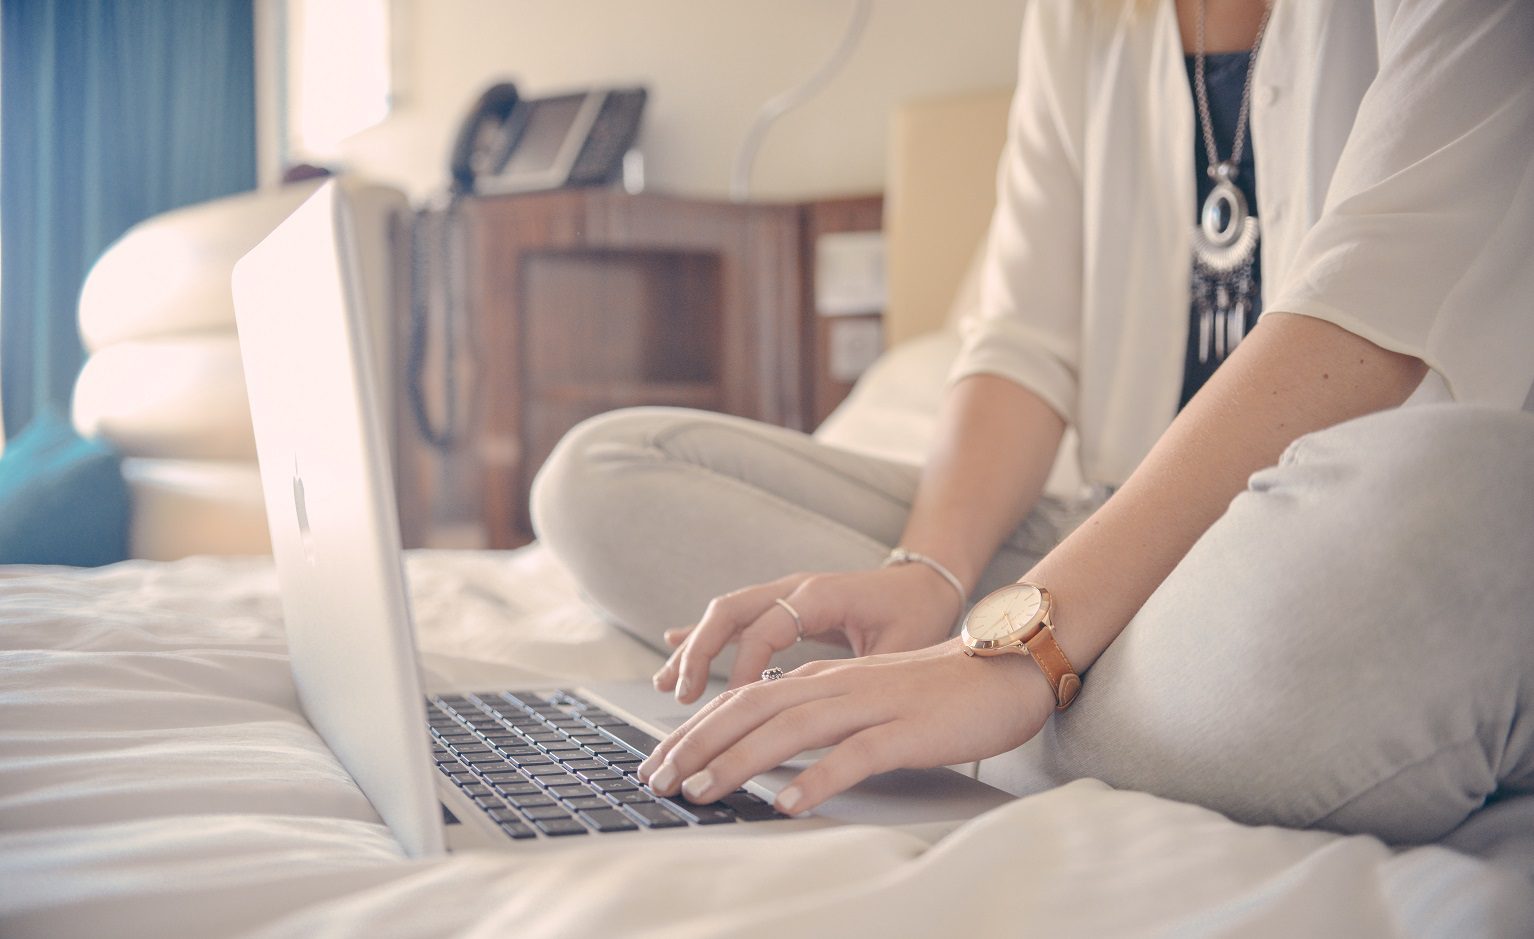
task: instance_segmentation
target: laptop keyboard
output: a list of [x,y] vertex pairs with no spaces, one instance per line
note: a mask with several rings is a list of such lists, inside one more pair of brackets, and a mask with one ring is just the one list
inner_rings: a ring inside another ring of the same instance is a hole
[[700,805],[655,796],[634,776],[639,764],[659,742],[651,736],[569,692],[542,693],[519,691],[442,696],[427,702],[427,719],[433,738],[433,757],[439,769],[514,840],[758,821],[785,818],[753,793],[740,789],[711,805]]

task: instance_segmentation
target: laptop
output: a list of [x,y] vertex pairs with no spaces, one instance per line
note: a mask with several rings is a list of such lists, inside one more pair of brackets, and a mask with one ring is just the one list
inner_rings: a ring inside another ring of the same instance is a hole
[[763,775],[711,806],[655,797],[633,775],[640,759],[693,711],[640,681],[581,687],[450,687],[422,678],[403,570],[387,435],[377,404],[375,360],[354,235],[353,197],[342,180],[325,184],[236,266],[232,280],[237,323],[294,679],[303,711],[411,857],[476,848],[539,849],[609,838],[635,840],[768,833],[860,822],[899,827],[932,841],[963,821],[1008,801],[1009,795],[948,769],[900,771],[879,776],[828,802],[806,817],[787,819],[770,808],[773,797],[803,766],[795,762]]

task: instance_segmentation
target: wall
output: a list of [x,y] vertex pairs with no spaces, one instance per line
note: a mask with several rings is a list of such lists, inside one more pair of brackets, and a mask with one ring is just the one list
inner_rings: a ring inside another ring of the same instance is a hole
[[[836,46],[853,6],[844,0],[398,0],[403,92],[388,120],[344,142],[340,158],[351,168],[401,186],[417,199],[445,186],[447,158],[456,124],[479,91],[491,81],[509,77],[531,96],[599,83],[647,84],[651,92],[641,144],[646,156],[649,188],[673,193],[724,197],[737,150],[761,103],[806,78]],[[893,106],[906,99],[1012,85],[1023,0],[875,0],[861,41],[844,68],[815,99],[784,116],[766,138],[753,173],[753,198],[790,198],[880,191],[883,187],[888,116]]]

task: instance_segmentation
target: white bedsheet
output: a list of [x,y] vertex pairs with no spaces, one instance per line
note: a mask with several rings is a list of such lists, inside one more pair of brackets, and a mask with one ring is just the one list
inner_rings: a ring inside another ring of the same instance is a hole
[[[975,820],[932,849],[898,832],[858,827],[761,839],[707,839],[695,845],[646,843],[643,834],[606,838],[549,855],[478,854],[423,861],[405,860],[361,794],[301,717],[289,677],[269,561],[195,559],[173,564],[134,562],[95,571],[0,568],[0,934],[7,936],[365,936],[484,935],[555,936],[1046,935],[1437,936],[1534,935],[1534,886],[1520,875],[1441,847],[1394,853],[1372,839],[1239,826],[1205,810],[1085,781],[1016,802]],[[660,659],[589,613],[544,552],[420,553],[408,560],[423,647],[432,668],[468,680],[545,677],[563,681],[647,676]]]

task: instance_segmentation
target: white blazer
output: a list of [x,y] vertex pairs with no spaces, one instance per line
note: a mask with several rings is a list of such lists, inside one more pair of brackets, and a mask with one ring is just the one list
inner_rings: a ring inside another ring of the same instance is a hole
[[[1421,393],[1517,409],[1534,400],[1534,8],[1529,0],[1277,0],[1254,75],[1251,118],[1260,220],[1265,312],[1283,311],[1325,319],[1390,350],[1418,356],[1433,370]],[[1127,478],[1176,415],[1189,325],[1190,234],[1195,217],[1193,100],[1172,0],[1033,0],[1025,14],[1015,92],[976,313],[962,325],[965,341],[951,378],[998,373],[1034,391],[1080,431],[1081,467],[1087,482],[1119,485]]]

